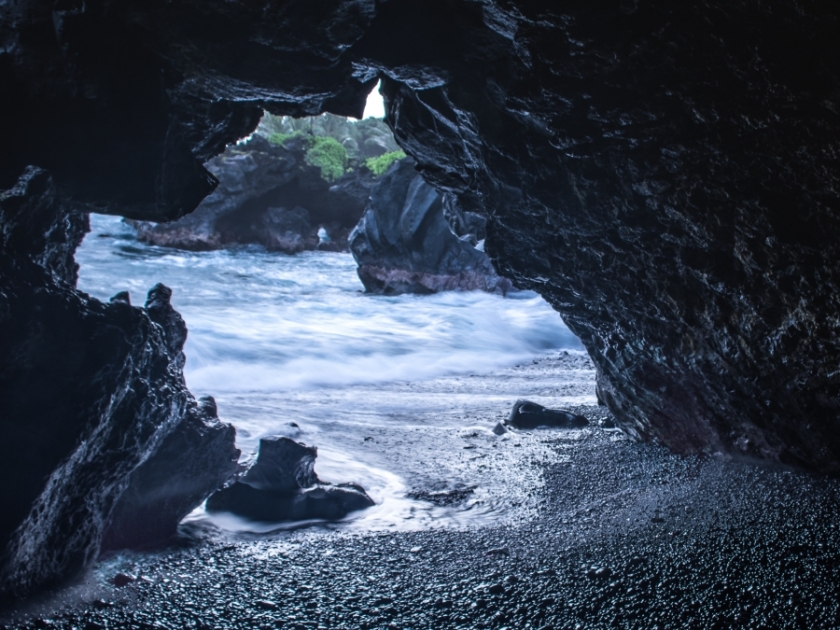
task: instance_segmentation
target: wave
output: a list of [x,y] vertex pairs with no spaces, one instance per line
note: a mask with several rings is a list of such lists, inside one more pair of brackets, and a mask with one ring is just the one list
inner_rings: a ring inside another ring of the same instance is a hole
[[131,230],[117,218],[93,215],[91,232],[79,250],[80,288],[104,300],[121,290],[132,291],[135,302],[154,284],[161,281],[174,289],[173,304],[183,315],[189,328],[185,377],[195,393],[225,393],[291,390],[426,379],[458,373],[483,373],[559,349],[581,350],[582,345],[545,301],[533,292],[516,292],[507,297],[479,292],[451,292],[428,296],[372,296],[363,294],[351,254],[311,252],[293,257],[268,253],[255,247],[200,253],[168,250],[135,242]]

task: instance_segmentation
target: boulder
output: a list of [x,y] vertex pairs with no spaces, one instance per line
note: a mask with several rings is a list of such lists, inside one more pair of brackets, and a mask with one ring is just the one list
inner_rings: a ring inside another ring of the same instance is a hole
[[564,410],[552,410],[533,402],[525,400],[517,400],[506,422],[507,426],[522,429],[533,429],[539,427],[546,427],[572,429],[581,428],[589,425],[588,419]]
[[258,458],[237,481],[258,490],[274,491],[291,494],[301,489],[308,488],[319,482],[314,470],[314,463],[317,456],[317,449],[283,436],[279,437],[267,437],[260,440]]
[[293,521],[314,519],[337,520],[351,512],[375,505],[363,488],[357,484],[347,483],[334,485],[321,482],[314,472],[314,463],[318,450],[285,437],[267,437],[261,439],[257,459],[249,468],[230,483],[210,496],[206,505],[207,511],[228,511],[255,520],[272,522]]
[[[474,214],[468,215],[457,214],[448,198],[426,183],[416,170],[413,160],[406,158],[396,162],[371,192],[369,206],[349,237],[350,248],[358,265],[358,274],[367,292],[388,295],[407,293],[427,294],[445,290],[481,290],[504,293],[512,289],[511,283],[497,274],[486,254],[476,247],[484,226],[483,219]],[[465,229],[462,237],[457,236],[446,217],[445,208],[449,208],[449,216],[458,218],[457,226]]]
[[320,168],[306,163],[306,137],[291,137],[281,144],[272,143],[261,135],[254,135],[247,141],[227,147],[224,153],[208,162],[207,167],[219,180],[219,187],[200,204],[194,212],[176,221],[165,223],[129,221],[136,229],[138,240],[161,246],[192,250],[212,250],[236,245],[259,244],[271,251],[292,254],[319,247],[318,231],[324,229],[329,236],[330,250],[346,249],[348,233],[361,217],[376,179],[367,168],[357,168],[331,183],[322,178]]

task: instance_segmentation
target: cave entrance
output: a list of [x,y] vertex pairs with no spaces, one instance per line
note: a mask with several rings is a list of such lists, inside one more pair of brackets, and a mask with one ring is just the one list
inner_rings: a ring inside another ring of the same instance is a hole
[[[593,370],[579,342],[540,295],[525,291],[394,291],[366,292],[347,237],[375,196],[374,187],[388,187],[403,157],[380,117],[354,121],[329,115],[297,120],[266,115],[255,133],[208,164],[222,184],[194,213],[173,224],[140,224],[115,217],[92,215],[92,230],[76,254],[80,268],[79,288],[102,300],[126,290],[137,303],[159,281],[173,289],[172,303],[188,324],[185,377],[194,396],[214,396],[221,420],[234,424],[243,462],[252,457],[262,437],[281,435],[319,448],[315,471],[326,482],[357,482],[363,486],[378,505],[343,519],[339,528],[411,529],[517,519],[528,506],[512,505],[510,495],[540,486],[539,470],[525,461],[556,456],[531,434],[495,435],[494,425],[505,418],[517,398],[529,398],[552,408],[595,404]],[[439,200],[415,226],[411,256],[420,261],[429,247],[436,258],[446,257],[440,234],[423,223],[446,224]],[[255,523],[223,512],[210,515],[198,508],[183,526],[211,524],[229,531],[268,531],[302,524]],[[475,251],[480,241],[445,229],[456,246]],[[341,207],[352,195],[365,195],[361,207]],[[379,199],[406,199],[386,190]],[[412,201],[394,211],[409,213]]]

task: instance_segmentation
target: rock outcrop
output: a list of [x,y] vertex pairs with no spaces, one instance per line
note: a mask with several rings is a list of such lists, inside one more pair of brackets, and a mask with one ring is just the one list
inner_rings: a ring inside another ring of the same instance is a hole
[[[0,439],[7,449],[0,470],[7,483],[3,485],[0,516],[0,597],[19,596],[74,575],[99,555],[100,542],[115,504],[132,484],[133,475],[183,425],[195,403],[184,384],[182,348],[187,328],[169,303],[169,290],[159,284],[151,293],[145,309],[131,307],[125,294],[106,305],[74,289],[78,269],[72,255],[88,228],[87,216],[60,199],[46,171],[29,167],[14,187],[0,193]],[[207,432],[233,449],[233,428],[220,424]],[[188,470],[185,479],[193,481],[219,472],[205,470]]]
[[[138,239],[156,245],[191,250],[214,250],[234,245],[259,244],[269,250],[290,254],[316,249],[347,250],[347,236],[363,213],[376,178],[367,168],[360,167],[330,183],[321,176],[321,169],[305,162],[306,138],[291,138],[280,144],[275,144],[259,135],[254,135],[246,142],[229,146],[224,153],[208,162],[207,168],[219,181],[219,186],[193,212],[178,220],[167,223],[129,221],[137,230]],[[329,240],[319,239],[319,230],[325,230]]]
[[227,485],[209,497],[205,507],[210,511],[228,511],[254,520],[270,522],[301,521],[314,519],[337,520],[351,512],[370,507],[375,504],[360,485],[352,483],[331,484],[320,481],[314,471],[314,464],[318,449],[294,441],[286,437],[267,437],[260,440],[258,456],[250,467]]
[[[496,273],[487,255],[475,246],[484,238],[484,219],[471,213],[465,215],[452,208],[445,212],[452,202],[424,181],[417,172],[413,160],[406,158],[394,164],[372,191],[368,207],[349,238],[350,248],[358,265],[358,274],[367,292],[388,295],[407,293],[427,294],[447,290],[481,290],[504,293],[512,289],[511,283]],[[453,227],[463,232],[459,235],[453,231]]]
[[[417,160],[429,182],[454,192],[463,209],[489,212],[487,248],[499,272],[519,286],[541,292],[581,339],[597,367],[601,395],[623,430],[640,439],[657,441],[679,452],[734,453],[829,471],[840,471],[840,372],[834,367],[840,350],[840,323],[836,317],[840,271],[834,261],[840,253],[840,51],[833,33],[840,23],[840,9],[822,3],[766,5],[755,1],[687,3],[623,2],[602,3],[482,5],[481,10],[460,4],[437,36],[452,47],[413,61],[427,69],[438,68],[438,85],[416,90],[420,75],[391,70],[401,53],[385,53],[382,64],[391,77],[383,83],[396,139]],[[388,5],[383,11],[407,20],[412,8]],[[455,65],[445,60],[475,56],[482,61]],[[380,51],[375,41],[366,50]]]

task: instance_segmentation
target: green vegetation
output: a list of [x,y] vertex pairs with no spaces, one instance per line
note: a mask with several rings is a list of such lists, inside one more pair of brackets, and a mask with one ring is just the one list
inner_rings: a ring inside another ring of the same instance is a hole
[[382,119],[368,118],[360,121],[330,114],[297,119],[285,116],[275,116],[265,113],[256,132],[273,144],[282,145],[293,138],[306,138],[308,148],[305,159],[309,164],[319,167],[323,178],[331,182],[350,170],[366,165],[377,177],[385,172],[393,161],[402,158],[404,154],[394,140],[392,133]]
[[287,133],[273,132],[268,136],[268,140],[273,144],[278,145],[282,145],[288,140],[295,137],[303,137],[303,133],[299,131],[295,131],[291,133]]
[[365,160],[365,165],[374,175],[378,177],[382,176],[395,161],[405,158],[406,154],[401,150],[397,150],[383,154],[377,157],[372,157]]
[[347,150],[335,139],[328,136],[313,136],[307,140],[309,147],[305,155],[305,160],[308,164],[321,168],[321,177],[330,183],[343,175],[347,167]]

